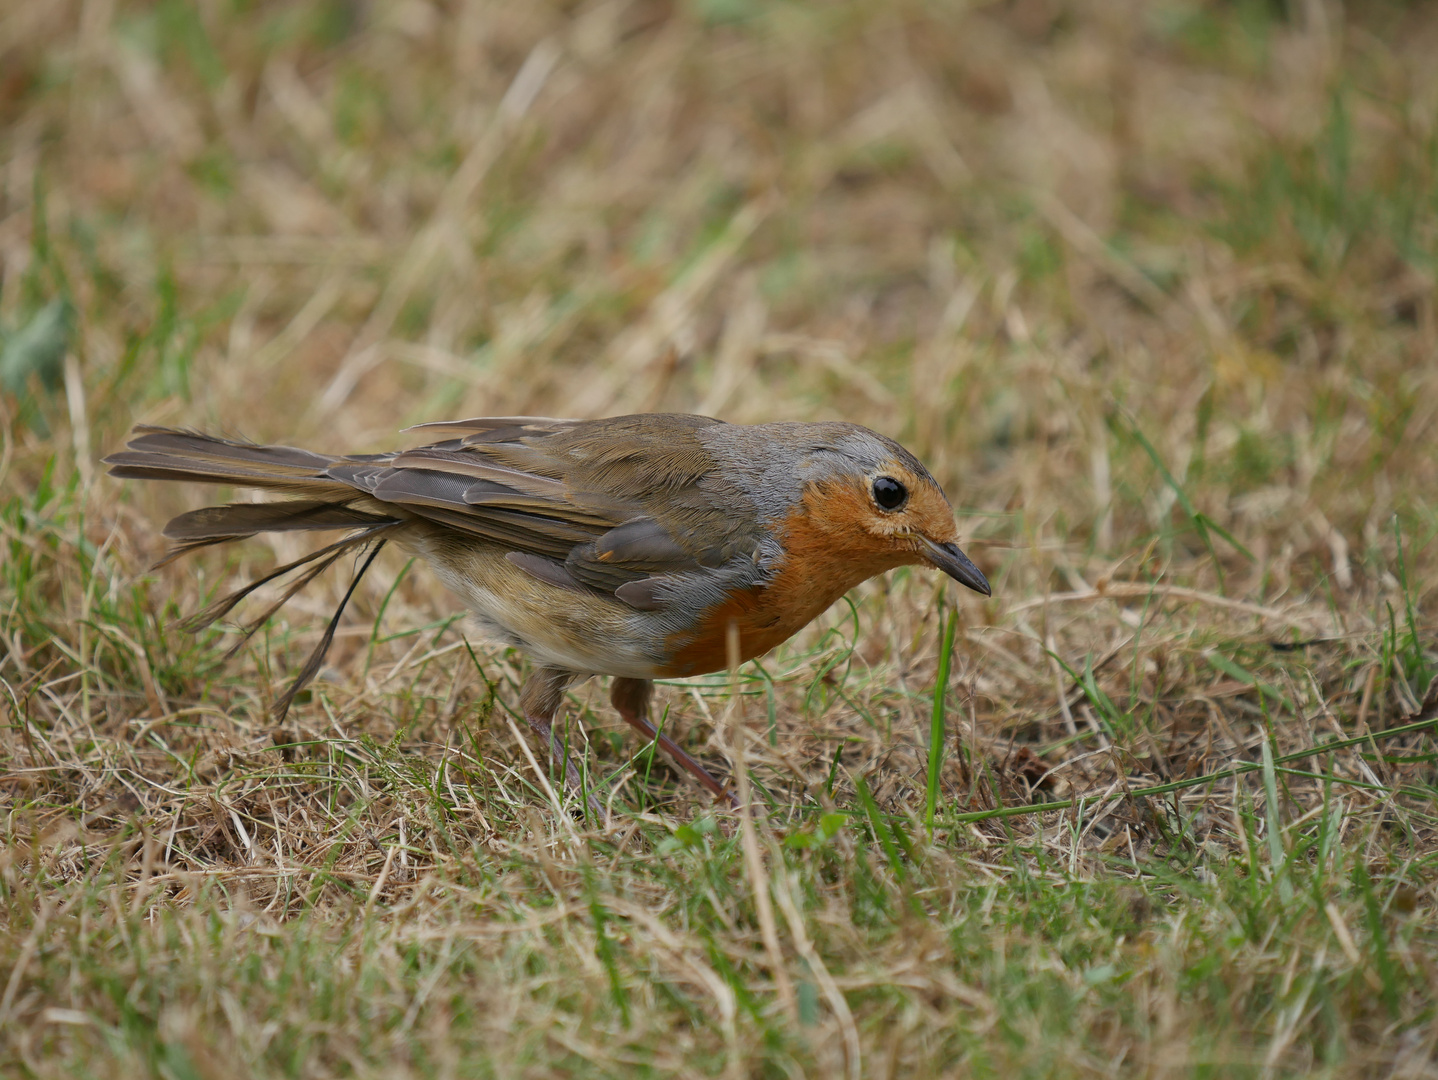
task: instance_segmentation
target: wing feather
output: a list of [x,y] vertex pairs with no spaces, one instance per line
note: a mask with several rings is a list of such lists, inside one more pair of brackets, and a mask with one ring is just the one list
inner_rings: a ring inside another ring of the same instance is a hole
[[640,415],[585,421],[532,417],[477,418],[420,425],[414,429],[440,440],[396,453],[327,456],[300,449],[211,438],[195,432],[139,427],[126,450],[107,459],[115,475],[244,484],[287,491],[301,498],[281,502],[209,508],[176,518],[168,530],[183,550],[256,532],[283,529],[357,528],[367,531],[389,521],[377,504],[392,507],[396,526],[412,515],[505,548],[515,564],[541,580],[616,597],[636,608],[650,609],[661,603],[675,577],[720,566],[754,545],[752,518],[732,511],[732,497],[713,476],[713,462],[695,431],[720,422],[704,417]]
[[512,490],[539,498],[563,499],[568,490],[563,481],[501,465],[473,452],[454,451],[425,447],[399,454],[389,464],[395,468],[417,468],[451,473],[505,486]]
[[422,425],[417,430],[450,438],[396,454],[375,474],[378,463],[354,459],[330,468],[329,473],[426,518],[511,548],[510,560],[538,579],[566,587],[596,590],[640,609],[654,609],[672,577],[716,567],[753,545],[743,515],[736,519],[706,485],[713,463],[694,432],[720,422],[705,417],[640,415],[588,421],[525,417],[478,418]]

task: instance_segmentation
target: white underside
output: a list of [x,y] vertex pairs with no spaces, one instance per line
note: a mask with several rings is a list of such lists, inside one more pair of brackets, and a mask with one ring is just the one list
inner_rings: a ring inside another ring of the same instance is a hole
[[483,634],[499,642],[520,647],[538,664],[580,673],[647,679],[657,677],[657,658],[664,641],[647,626],[644,612],[626,610],[623,604],[541,582],[494,554],[494,549],[479,549],[461,565],[437,557],[423,545],[414,545],[446,587],[473,613]]

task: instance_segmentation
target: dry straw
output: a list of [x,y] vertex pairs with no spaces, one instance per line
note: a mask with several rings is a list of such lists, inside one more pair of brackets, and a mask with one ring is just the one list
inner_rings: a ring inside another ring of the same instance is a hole
[[[1426,5],[748,3],[142,4],[78,1],[13,6],[0,21],[0,1073],[39,1076],[496,1075],[1431,1075],[1435,1044],[1434,602],[1438,480],[1437,15]],[[609,826],[589,818],[514,722],[523,658],[480,640],[430,578],[387,550],[355,593],[324,667],[278,727],[268,711],[318,639],[350,577],[338,564],[226,661],[236,629],[185,634],[174,623],[306,549],[281,536],[161,569],[154,525],[196,504],[199,492],[121,487],[93,468],[135,422],[190,426],[327,450],[389,449],[405,425],[443,417],[698,408],[739,420],[846,418],[895,435],[927,462],[961,510],[965,545],[996,585],[992,602],[952,595],[919,570],[871,582],[759,664],[659,690],[664,731],[731,778],[750,814],[733,819],[620,729],[593,683],[570,695],[563,733]]]

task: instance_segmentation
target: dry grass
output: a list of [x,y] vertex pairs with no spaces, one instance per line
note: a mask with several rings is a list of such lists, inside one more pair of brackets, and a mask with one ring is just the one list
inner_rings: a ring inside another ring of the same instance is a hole
[[[1438,843],[1433,719],[1438,558],[1438,18],[1428,5],[1240,2],[825,5],[599,0],[570,8],[480,3],[84,3],[13,4],[0,14],[0,702],[0,1073],[21,1076],[547,1076],[552,1075],[1435,1076]],[[739,419],[844,417],[905,440],[965,509],[969,549],[996,585],[988,603],[914,572],[871,583],[758,666],[662,690],[670,731],[715,762],[741,760],[772,813],[749,836],[621,732],[594,684],[574,695],[569,731],[622,824],[609,838],[557,808],[509,720],[524,659],[475,642],[423,569],[384,561],[359,592],[322,679],[276,733],[264,712],[347,580],[322,583],[228,664],[224,632],[190,639],[169,626],[220,587],[295,553],[283,537],[152,574],[159,523],[203,494],[116,484],[94,464],[137,421],[218,429],[327,449],[383,449],[406,423],[487,412],[582,415],[672,407]],[[946,610],[958,621],[936,821],[924,824],[934,674]]]

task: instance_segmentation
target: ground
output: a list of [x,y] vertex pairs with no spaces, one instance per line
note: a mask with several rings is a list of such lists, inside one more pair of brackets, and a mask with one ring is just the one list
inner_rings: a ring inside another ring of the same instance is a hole
[[[1438,1076],[1438,779],[1432,723],[1438,718],[1438,12],[1429,4],[1292,0],[822,4],[640,0],[553,4],[55,0],[0,13],[0,1073],[41,1077],[496,1076]],[[525,748],[513,712],[526,658],[482,641],[424,568],[384,555],[354,597],[320,678],[278,726],[268,710],[316,641],[353,568],[337,566],[246,642],[237,630],[280,596],[267,587],[221,627],[192,636],[174,625],[217,594],[306,550],[290,536],[210,550],[155,571],[165,519],[226,492],[113,480],[98,463],[136,422],[185,426],[342,452],[395,448],[410,423],[481,414],[601,415],[658,408],[738,420],[847,418],[898,438],[926,462],[958,508],[965,547],[995,586],[987,600],[917,568],[871,581],[760,663],[659,688],[667,730],[766,808],[743,824],[627,733],[596,680],[570,696],[566,730],[617,827],[607,834]]]

